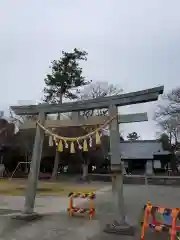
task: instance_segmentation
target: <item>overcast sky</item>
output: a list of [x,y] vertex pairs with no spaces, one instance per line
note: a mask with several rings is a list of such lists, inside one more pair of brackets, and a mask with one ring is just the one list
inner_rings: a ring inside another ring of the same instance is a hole
[[[167,91],[174,87],[178,86],[180,78],[180,13],[179,15],[180,4],[180,0],[78,0],[8,0],[0,0],[0,64],[1,84],[0,107],[4,108],[11,104],[15,105],[20,100],[32,100],[32,102],[38,100],[42,97],[42,90],[44,86],[44,77],[48,70],[51,60],[59,59],[61,50],[71,51],[75,47],[84,49],[89,53],[88,60],[84,65],[84,73],[87,78],[96,81],[107,81],[118,85],[123,88],[125,92],[163,85]],[[155,137],[157,129],[154,128],[155,124],[151,120],[148,123],[132,124],[127,124],[120,127],[126,136],[128,132],[136,131],[140,134],[142,139],[147,139]],[[157,103],[149,103],[123,108],[122,113],[147,111],[150,120],[152,117]]]

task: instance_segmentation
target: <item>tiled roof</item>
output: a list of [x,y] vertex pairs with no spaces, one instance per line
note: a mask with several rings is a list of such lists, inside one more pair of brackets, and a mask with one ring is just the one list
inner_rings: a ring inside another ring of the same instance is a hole
[[156,140],[137,140],[135,141],[128,141],[120,142],[120,153],[122,158],[125,159],[153,159],[154,154],[165,154],[163,155],[169,154],[169,152],[162,149],[162,143]]

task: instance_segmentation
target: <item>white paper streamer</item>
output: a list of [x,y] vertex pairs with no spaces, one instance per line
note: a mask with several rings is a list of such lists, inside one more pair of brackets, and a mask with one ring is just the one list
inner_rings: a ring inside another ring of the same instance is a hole
[[51,146],[52,148],[53,144],[53,137],[51,136],[49,136],[49,146]]
[[89,146],[92,147],[92,137],[89,137]]
[[77,141],[78,147],[81,151],[83,147],[81,145],[77,139]]
[[68,148],[69,146],[66,140],[65,142],[65,148]]

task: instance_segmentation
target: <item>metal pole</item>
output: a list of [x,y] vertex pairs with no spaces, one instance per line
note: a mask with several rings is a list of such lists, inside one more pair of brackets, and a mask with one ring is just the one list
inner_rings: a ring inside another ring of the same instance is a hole
[[[105,232],[110,233],[114,233],[122,235],[133,235],[134,233],[133,228],[126,222],[126,218],[124,202],[123,191],[123,168],[120,156],[119,146],[120,142],[119,127],[117,118],[114,118],[111,123],[110,126],[110,140],[111,162],[111,169],[113,176],[113,181],[112,185],[113,189],[113,195],[114,205],[116,206],[115,213],[115,219],[113,223],[111,224],[107,224],[105,229],[104,230]],[[110,105],[109,108],[109,113],[110,117],[117,115],[117,107],[114,105]]]
[[[35,200],[36,194],[37,185],[38,181],[40,166],[42,152],[44,136],[44,132],[37,124],[36,129],[35,141],[34,143],[32,159],[29,173],[27,186],[25,198],[25,202],[24,209],[23,213],[28,214],[32,214],[34,209]],[[44,112],[40,112],[38,116],[38,121],[43,125],[44,125],[45,119],[45,114]]]

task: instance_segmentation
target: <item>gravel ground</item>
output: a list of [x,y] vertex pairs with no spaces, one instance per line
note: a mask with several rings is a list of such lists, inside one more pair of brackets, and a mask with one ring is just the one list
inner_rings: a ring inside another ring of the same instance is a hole
[[[127,213],[127,218],[130,223],[136,227],[137,231],[136,236],[132,237],[124,236],[119,236],[112,234],[104,234],[102,231],[106,223],[110,223],[114,220],[115,212],[114,204],[113,204],[111,192],[106,192],[98,196],[96,202],[97,213],[95,219],[91,221],[84,217],[75,217],[69,218],[66,213],[61,213],[51,216],[43,217],[37,221],[29,222],[13,220],[9,217],[0,217],[0,240],[10,240],[15,239],[22,240],[43,239],[60,240],[71,240],[69,239],[78,240],[80,239],[85,240],[87,239],[92,240],[111,240],[109,239],[117,240],[134,240],[140,239],[139,237],[140,219],[142,215],[142,209],[147,200],[150,200],[153,204],[168,207],[180,207],[179,198],[180,200],[180,193],[179,188],[156,186],[151,186],[125,185],[124,190],[125,202]],[[146,240],[165,240],[169,238],[166,234],[151,233],[147,233]]]

